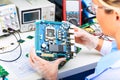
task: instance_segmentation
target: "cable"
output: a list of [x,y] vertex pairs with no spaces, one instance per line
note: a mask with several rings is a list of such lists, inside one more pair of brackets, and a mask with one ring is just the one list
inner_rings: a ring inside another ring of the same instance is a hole
[[[11,60],[6,60],[0,59],[0,61],[7,62],[13,62],[17,60],[21,57],[22,53],[22,48],[20,44],[20,42],[18,45],[14,50],[18,48],[19,46],[20,48],[20,52],[19,56],[15,59]],[[13,34],[15,37],[18,42],[18,39],[15,34]],[[13,51],[12,49],[11,51]],[[20,36],[20,35],[19,34],[19,36]]]
[[18,33],[20,40],[21,38],[21,37],[18,31],[14,31]]
[[88,23],[88,21],[93,19],[97,17],[95,16],[87,18],[84,20],[87,21]]
[[[19,38],[21,39],[21,37],[18,31],[11,29],[13,28],[8,28],[8,32],[13,35],[14,35],[17,40],[18,42],[18,40],[14,33],[16,33],[14,32],[18,33]],[[19,44],[12,50],[0,53],[1,54],[3,54],[14,51],[16,49],[19,47]]]
[[95,15],[96,15],[95,11],[92,10],[92,6],[88,6],[86,9],[90,14]]
[[7,62],[13,62],[17,60],[21,57],[22,53],[22,49],[20,44],[19,47],[20,45],[20,52],[19,56],[15,59],[11,60],[6,60],[0,59],[0,61]]
[[9,33],[12,34],[16,32],[17,33],[18,33],[20,40],[21,38],[21,37],[18,31],[11,28],[8,28]]
[[[3,54],[14,51],[16,49],[19,47],[19,43],[14,49],[7,51],[0,53],[1,54]],[[18,38],[12,33],[16,39]]]

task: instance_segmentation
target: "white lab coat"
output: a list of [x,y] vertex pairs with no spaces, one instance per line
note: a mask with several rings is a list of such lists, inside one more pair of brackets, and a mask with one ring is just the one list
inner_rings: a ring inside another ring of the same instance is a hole
[[[107,44],[105,45],[109,45],[107,49],[107,46],[102,46],[105,48],[102,48],[101,54],[104,55],[98,63],[96,68],[95,69],[95,73],[85,78],[87,79],[84,80],[120,80],[120,50],[117,49],[117,46],[115,41],[113,41],[111,45],[110,43],[108,44],[104,43],[104,45]],[[107,51],[108,52],[110,52],[106,54],[108,55],[105,55]],[[113,47],[110,47],[111,46]]]

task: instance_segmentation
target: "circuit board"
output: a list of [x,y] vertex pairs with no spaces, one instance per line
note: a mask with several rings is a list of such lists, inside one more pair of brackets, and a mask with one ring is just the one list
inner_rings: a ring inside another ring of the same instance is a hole
[[9,75],[9,74],[0,64],[0,78],[3,78]]
[[35,44],[36,54],[42,58],[48,60],[48,61],[52,61],[62,57],[65,57],[67,62],[69,60],[74,57],[73,56],[75,53],[76,55],[76,49],[74,35],[74,29],[72,28],[76,27],[68,22],[60,22],[48,21],[38,20],[40,21],[36,21],[35,25],[36,23],[35,38]]

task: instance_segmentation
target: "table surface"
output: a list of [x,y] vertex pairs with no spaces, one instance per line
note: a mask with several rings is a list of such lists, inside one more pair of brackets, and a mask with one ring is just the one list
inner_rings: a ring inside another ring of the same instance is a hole
[[[34,31],[32,32],[20,33],[21,39],[25,41],[22,43],[21,44],[22,53],[21,57],[17,60],[13,62],[6,62],[0,61],[0,65],[2,65],[9,73],[8,77],[9,79],[10,80],[36,80],[41,79],[41,75],[39,74],[35,71],[34,71],[30,65],[28,57],[26,57],[26,54],[28,54],[30,50],[31,46],[34,46],[34,37],[33,39],[29,39],[26,37],[30,36],[34,36]],[[75,45],[78,46],[83,49],[72,59],[67,62],[59,71],[58,77],[61,78],[67,77],[75,74],[79,73],[95,68],[97,63],[101,57],[101,56],[98,51],[94,50],[95,49],[90,50],[83,46],[78,44]],[[0,38],[0,44],[3,44],[1,45],[0,46],[0,47],[5,46],[7,47],[5,48],[7,49],[4,49],[9,51],[9,49],[14,48],[18,45],[17,40],[16,40],[14,35],[11,35],[11,36]],[[1,59],[11,60],[14,59],[20,55],[20,51],[21,51],[19,47],[16,50],[9,52],[5,54],[1,54],[0,56],[0,60]],[[18,33],[14,34],[18,37],[19,37],[19,34]],[[9,46],[7,45],[12,43],[14,43],[14,45],[9,45]],[[4,52],[0,50],[0,53]]]

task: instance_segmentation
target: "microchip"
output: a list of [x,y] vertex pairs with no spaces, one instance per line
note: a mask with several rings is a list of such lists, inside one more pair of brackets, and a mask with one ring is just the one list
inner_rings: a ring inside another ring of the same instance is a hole
[[21,39],[17,41],[20,43],[22,43],[26,41]]
[[55,36],[54,33],[55,33],[54,29],[47,29],[47,36],[50,37],[54,37]]
[[30,35],[26,38],[31,39],[35,38],[34,37]]
[[66,52],[64,50],[64,46],[62,45],[49,45],[49,51],[54,52]]

